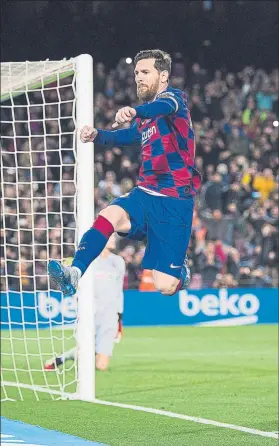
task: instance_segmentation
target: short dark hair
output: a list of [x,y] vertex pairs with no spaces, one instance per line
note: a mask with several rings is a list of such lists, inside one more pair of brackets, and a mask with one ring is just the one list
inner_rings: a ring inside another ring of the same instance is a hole
[[167,53],[161,50],[157,49],[153,50],[145,50],[141,51],[135,56],[134,60],[134,64],[136,65],[138,61],[142,60],[143,59],[150,59],[154,58],[155,60],[154,67],[158,70],[156,71],[161,72],[166,70],[170,75],[171,71],[171,65],[172,61],[171,56]]

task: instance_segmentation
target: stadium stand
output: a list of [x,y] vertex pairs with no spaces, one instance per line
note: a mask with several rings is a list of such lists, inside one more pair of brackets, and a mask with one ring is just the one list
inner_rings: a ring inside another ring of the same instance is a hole
[[[192,280],[190,288],[213,287],[271,287],[278,285],[278,243],[279,217],[278,206],[279,158],[277,150],[278,140],[278,95],[279,71],[274,69],[271,73],[248,66],[236,74],[223,69],[210,73],[196,62],[188,72],[181,59],[175,58],[170,85],[187,90],[196,138],[196,158],[198,167],[203,176],[203,184],[196,201],[192,238],[189,249],[189,259],[192,271]],[[128,192],[136,182],[140,160],[139,147],[129,148],[115,148],[104,151],[95,144],[95,187],[94,194],[96,213],[108,205],[111,199]],[[125,105],[136,105],[137,101],[132,64],[128,64],[122,58],[115,68],[108,71],[102,62],[95,63],[94,81],[95,97],[95,127],[110,129],[117,109]],[[118,243],[118,252],[125,259],[127,266],[125,288],[146,288],[142,281],[141,261],[144,251],[144,244],[120,239]],[[20,282],[15,276],[25,273],[23,289],[32,291],[33,282],[27,278],[34,275],[33,266],[19,266],[13,262],[7,262],[10,289],[17,290]],[[41,246],[40,253],[41,262],[36,262],[36,272],[46,273],[45,250],[41,247],[47,243],[43,221],[41,230],[37,229],[36,237]],[[6,204],[12,214],[16,196],[16,189],[8,186],[5,195],[11,198]],[[53,240],[60,237],[59,223],[48,235]],[[45,290],[47,286],[46,278],[38,277],[37,289]],[[19,235],[21,242],[28,244],[28,230]],[[54,184],[48,184],[48,194],[54,196],[56,192]],[[38,213],[41,205],[39,197],[34,204],[34,211]],[[57,165],[57,161],[50,158],[56,154],[49,151],[49,164]],[[10,247],[9,257],[16,260],[17,252]],[[36,161],[37,165],[45,164],[39,152]],[[3,252],[1,252],[1,273],[5,267]],[[55,259],[58,254],[54,245],[51,254]],[[49,144],[56,144],[55,137],[49,137]],[[53,167],[51,174],[54,181],[57,173]],[[8,150],[14,151],[12,138]],[[28,225],[28,221],[21,221],[21,227]],[[18,128],[19,133],[24,135],[24,128]],[[70,210],[73,205],[70,198],[68,204]],[[149,274],[143,274],[145,282]],[[41,195],[39,188],[35,196]],[[55,127],[48,132],[55,133]],[[34,169],[33,178],[38,174]],[[71,239],[63,241],[74,243]]]

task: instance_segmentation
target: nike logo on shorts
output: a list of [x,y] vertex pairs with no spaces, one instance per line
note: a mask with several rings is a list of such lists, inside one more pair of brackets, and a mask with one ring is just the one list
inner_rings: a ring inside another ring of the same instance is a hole
[[181,268],[181,266],[177,266],[173,265],[173,262],[170,266],[170,268]]

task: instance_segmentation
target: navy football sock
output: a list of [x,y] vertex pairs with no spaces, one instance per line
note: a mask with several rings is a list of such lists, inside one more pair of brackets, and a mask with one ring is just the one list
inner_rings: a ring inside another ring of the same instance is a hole
[[93,225],[83,236],[76,252],[73,260],[72,265],[80,269],[83,275],[93,260],[98,257],[105,247],[109,238],[114,231],[114,227],[105,217],[99,216],[95,221]]
[[177,288],[177,291],[182,287],[186,279],[187,273],[187,269],[183,267],[181,271],[181,277],[180,281],[181,283],[179,288]]

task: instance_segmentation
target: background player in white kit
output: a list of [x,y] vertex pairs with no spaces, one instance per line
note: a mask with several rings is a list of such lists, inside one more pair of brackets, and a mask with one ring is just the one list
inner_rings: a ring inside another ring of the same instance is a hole
[[[116,336],[119,329],[119,321],[122,326],[121,316],[122,317],[124,301],[123,292],[123,284],[125,272],[125,263],[122,257],[111,252],[116,246],[116,237],[114,233],[109,239],[105,248],[102,252],[99,257],[94,260],[93,265],[94,274],[95,304],[96,311],[95,316],[95,340],[96,362],[96,368],[103,371],[107,369],[111,357]],[[62,354],[47,361],[45,365],[45,370],[52,370],[66,361],[71,360],[75,360],[77,355],[76,346],[74,348]]]

